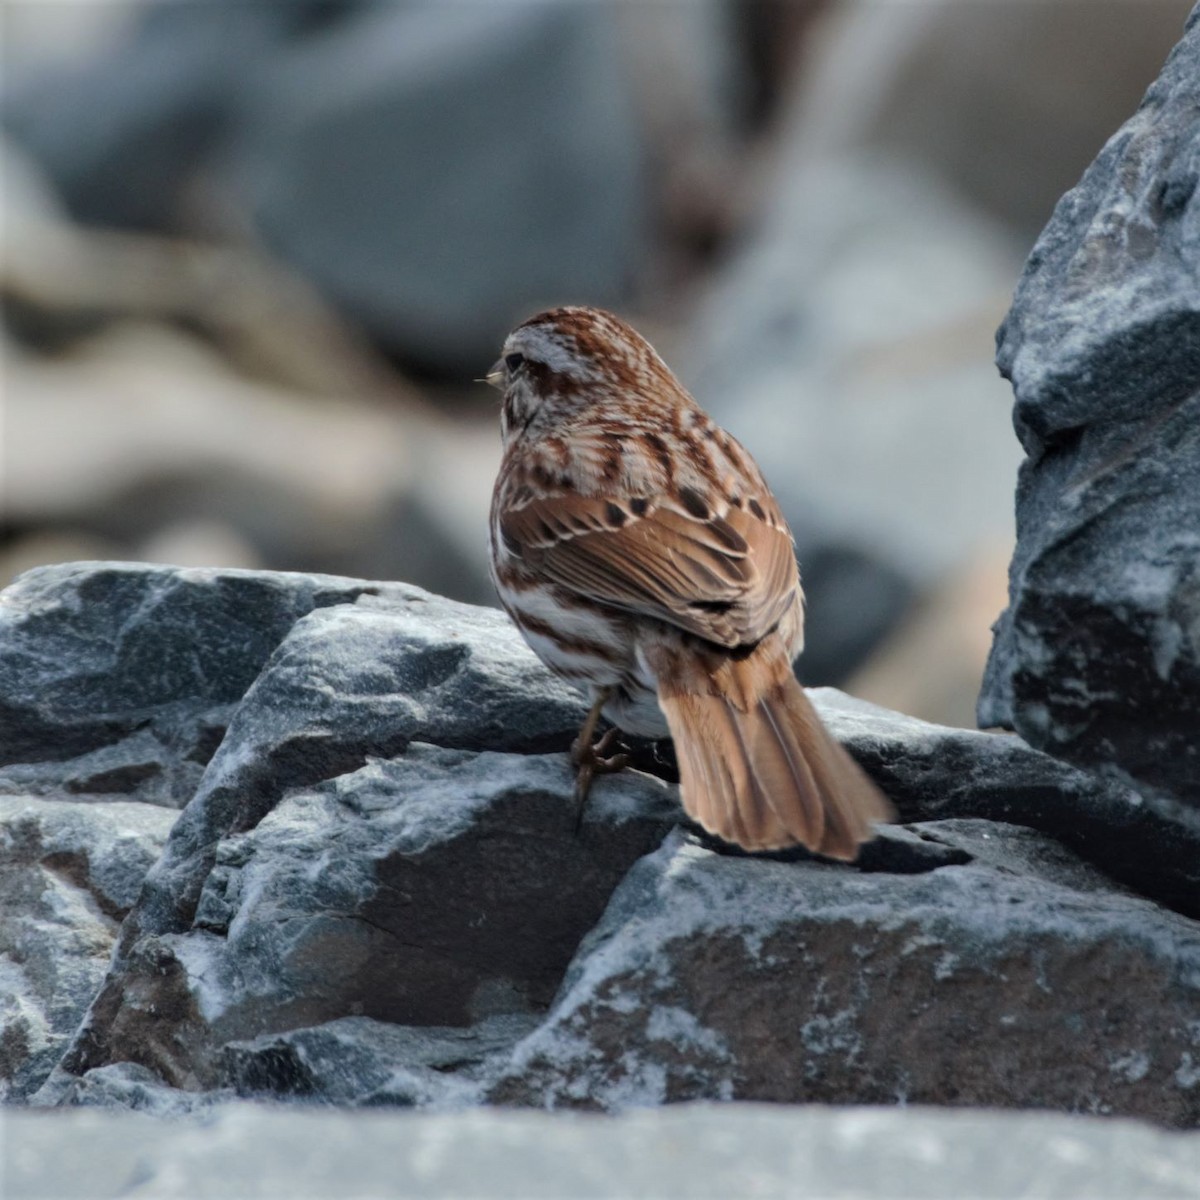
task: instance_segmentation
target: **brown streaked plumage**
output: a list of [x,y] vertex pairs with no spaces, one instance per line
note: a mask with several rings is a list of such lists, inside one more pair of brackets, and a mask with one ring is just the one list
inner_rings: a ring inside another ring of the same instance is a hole
[[790,531],[750,454],[703,412],[644,339],[611,313],[573,306],[537,314],[513,331],[487,379],[502,390],[504,456],[492,499],[491,530],[492,575],[502,602],[537,654],[554,670],[590,695],[593,708],[574,748],[581,802],[596,771],[619,769],[624,757],[605,758],[612,733],[591,745],[600,712],[625,732],[674,740],[680,767],[682,806],[702,827],[751,851],[801,844],[831,857],[852,860],[878,821],[890,819],[891,806],[823,726],[790,669],[803,644],[803,600]]

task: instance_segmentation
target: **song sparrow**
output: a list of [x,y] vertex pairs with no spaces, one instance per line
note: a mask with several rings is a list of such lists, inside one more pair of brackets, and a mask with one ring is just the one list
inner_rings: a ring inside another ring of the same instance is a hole
[[750,851],[800,844],[833,858],[852,860],[891,806],[825,728],[793,675],[791,663],[803,646],[803,599],[790,532],[753,459],[703,412],[645,340],[615,315],[584,307],[565,307],[537,314],[512,331],[486,380],[502,391],[503,460],[494,490],[490,519],[491,568],[499,598],[533,649],[551,669],[587,693],[594,703],[573,749],[581,805],[595,773],[623,767],[624,756],[606,757],[614,730],[592,745],[599,714],[630,734],[673,738],[679,762],[682,806],[705,829]]

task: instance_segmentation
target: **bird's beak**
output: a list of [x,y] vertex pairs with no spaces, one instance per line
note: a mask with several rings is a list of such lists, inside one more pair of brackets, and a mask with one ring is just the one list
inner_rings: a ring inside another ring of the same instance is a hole
[[498,389],[502,389],[506,379],[506,371],[504,365],[503,359],[498,359],[492,366],[484,377],[483,381]]

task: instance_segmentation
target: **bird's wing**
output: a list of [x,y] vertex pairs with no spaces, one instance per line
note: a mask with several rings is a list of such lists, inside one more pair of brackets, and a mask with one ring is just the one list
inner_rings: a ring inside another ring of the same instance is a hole
[[660,619],[713,642],[730,647],[756,642],[772,630],[794,604],[798,577],[791,536],[769,492],[760,499],[743,499],[738,506],[723,500],[717,511],[696,491],[682,488],[677,499],[664,493],[650,497],[607,499],[566,492],[537,498],[499,512],[500,530],[506,549],[543,577],[577,594],[632,612]]

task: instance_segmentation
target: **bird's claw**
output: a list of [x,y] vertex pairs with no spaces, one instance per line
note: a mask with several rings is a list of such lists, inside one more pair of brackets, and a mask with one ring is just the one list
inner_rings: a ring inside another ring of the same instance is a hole
[[595,744],[591,744],[578,737],[571,747],[571,761],[578,769],[575,788],[576,810],[576,834],[581,830],[586,802],[595,775],[614,773],[623,769],[629,764],[629,755],[624,753],[607,755],[619,731],[614,727],[606,731]]

